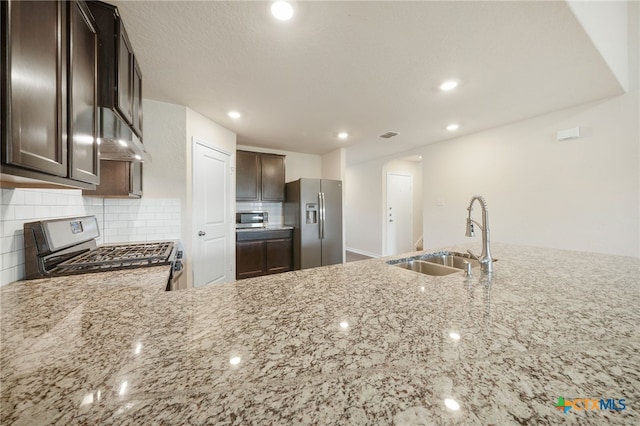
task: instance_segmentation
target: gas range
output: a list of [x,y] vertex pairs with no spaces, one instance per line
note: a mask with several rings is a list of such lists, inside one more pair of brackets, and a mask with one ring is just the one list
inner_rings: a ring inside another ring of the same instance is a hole
[[52,276],[61,276],[164,265],[172,265],[171,276],[167,285],[167,290],[175,289],[179,276],[183,273],[183,251],[179,242],[167,241],[147,242],[98,246],[96,240],[100,235],[96,216],[77,217],[37,221],[24,224],[25,270],[27,280]]

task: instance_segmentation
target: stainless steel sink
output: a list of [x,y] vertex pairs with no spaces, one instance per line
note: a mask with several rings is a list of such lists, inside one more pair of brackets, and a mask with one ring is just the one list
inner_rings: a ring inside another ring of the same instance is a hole
[[462,254],[453,252],[455,253],[450,253],[430,255],[422,258],[423,261],[434,263],[464,270],[467,268],[466,263],[470,263],[473,268],[480,266],[480,263],[476,260],[467,255]]
[[418,272],[423,274],[435,276],[441,276],[448,275],[453,273],[460,272],[460,269],[455,268],[435,263],[432,263],[421,260],[410,260],[410,261],[393,264],[396,266]]
[[464,271],[471,273],[468,264],[473,268],[480,267],[480,263],[469,255],[456,252],[441,252],[437,253],[417,256],[401,261],[389,261],[388,264],[428,275],[437,276],[442,276]]

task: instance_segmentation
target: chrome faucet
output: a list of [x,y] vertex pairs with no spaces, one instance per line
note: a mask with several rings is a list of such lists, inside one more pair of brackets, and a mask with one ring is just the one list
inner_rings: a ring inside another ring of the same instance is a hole
[[[481,255],[479,257],[475,255],[468,249],[469,254],[480,263],[484,272],[493,272],[493,260],[490,251],[490,236],[488,220],[488,211],[486,202],[482,196],[473,196],[467,209],[469,213],[468,214],[466,230],[465,236],[470,237],[474,237],[474,223],[479,226],[482,231],[482,242],[483,246]],[[476,200],[481,204],[482,210],[482,225],[471,218],[472,206]]]

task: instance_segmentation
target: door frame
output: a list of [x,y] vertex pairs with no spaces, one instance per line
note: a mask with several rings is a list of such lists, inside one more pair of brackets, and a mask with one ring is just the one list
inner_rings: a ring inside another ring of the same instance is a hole
[[[228,217],[228,238],[226,243],[230,258],[230,264],[228,268],[225,272],[225,282],[227,282],[235,280],[235,222],[234,218],[235,214],[235,188],[234,184],[235,165],[231,163],[234,157],[232,153],[200,138],[192,137],[191,152],[191,191],[190,208],[191,212],[190,217],[191,224],[190,229],[191,234],[190,239],[193,252],[195,252],[197,240],[195,236],[199,230],[196,221],[195,194],[195,182],[196,178],[195,169],[197,151],[195,146],[200,145],[218,152],[228,157],[229,165],[229,184],[226,189],[229,195],[229,205],[226,210]],[[186,258],[191,265],[191,270],[189,276],[189,286],[193,287],[195,275],[195,266],[189,257],[192,259],[196,257],[192,255]]]
[[390,175],[407,177],[411,179],[411,190],[410,194],[411,208],[409,212],[410,218],[410,244],[413,248],[413,228],[414,202],[413,198],[414,186],[414,176],[411,174],[396,172],[391,172],[387,171],[384,175],[384,194],[385,194],[383,206],[383,251],[384,255],[396,254],[389,252],[389,238],[387,217],[388,217],[389,196],[388,192],[389,178]]

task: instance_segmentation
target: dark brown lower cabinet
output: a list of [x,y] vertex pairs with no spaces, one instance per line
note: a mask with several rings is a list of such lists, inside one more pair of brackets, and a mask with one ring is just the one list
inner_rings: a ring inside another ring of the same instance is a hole
[[293,249],[292,230],[266,230],[264,231],[241,231],[236,233],[236,279],[240,279],[284,272],[293,270],[293,264],[292,259]]

